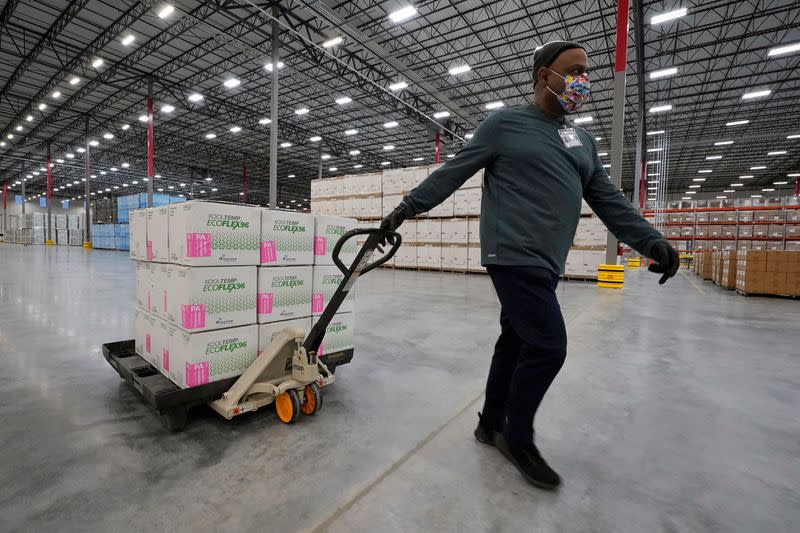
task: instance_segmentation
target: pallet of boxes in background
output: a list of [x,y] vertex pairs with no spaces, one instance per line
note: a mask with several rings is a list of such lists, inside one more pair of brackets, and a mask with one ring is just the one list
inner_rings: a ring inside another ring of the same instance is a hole
[[[136,260],[135,352],[160,373],[182,389],[200,388],[238,376],[248,367],[278,333],[288,327],[299,326],[307,334],[343,278],[330,255],[339,238],[358,223],[354,220],[329,216],[317,217],[307,214],[241,205],[191,201],[152,209],[132,209],[128,214],[130,224],[131,258]],[[330,325],[319,360],[333,368],[352,360],[355,292],[351,291]],[[291,370],[289,360],[278,362],[267,370],[279,378]],[[355,244],[349,244],[340,256],[346,262],[355,260]]]

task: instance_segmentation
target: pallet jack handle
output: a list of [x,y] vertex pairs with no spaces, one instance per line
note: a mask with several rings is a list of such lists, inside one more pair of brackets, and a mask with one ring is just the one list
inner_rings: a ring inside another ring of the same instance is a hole
[[[339,238],[332,252],[332,259],[344,276],[339,286],[328,303],[319,320],[312,328],[303,344],[309,358],[315,357],[329,324],[348,294],[358,277],[385,263],[393,257],[402,243],[402,238],[399,233],[375,228],[362,228],[348,231]],[[346,267],[339,257],[339,253],[347,241],[359,235],[369,235],[350,268]],[[389,248],[388,252],[376,261],[370,262],[376,249],[383,251],[381,247],[384,242],[388,242]]]

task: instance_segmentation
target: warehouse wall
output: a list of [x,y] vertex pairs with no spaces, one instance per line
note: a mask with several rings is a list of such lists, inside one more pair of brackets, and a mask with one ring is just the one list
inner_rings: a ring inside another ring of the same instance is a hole
[[[70,202],[70,208],[65,210],[61,206],[60,201],[54,201],[52,205],[51,214],[60,214],[77,215],[84,212],[83,206],[83,202]],[[40,207],[38,201],[30,201],[25,203],[25,213],[46,213],[48,209]],[[7,205],[7,215],[18,215],[22,213],[22,206],[9,201]],[[0,205],[0,217],[2,214],[2,205]]]

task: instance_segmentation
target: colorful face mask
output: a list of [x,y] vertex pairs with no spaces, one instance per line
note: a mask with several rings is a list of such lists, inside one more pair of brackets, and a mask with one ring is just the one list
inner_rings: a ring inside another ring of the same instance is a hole
[[569,75],[565,77],[556,72],[551,69],[547,69],[564,79],[565,87],[563,93],[557,95],[548,85],[547,89],[556,96],[562,108],[568,113],[574,113],[587,101],[591,94],[590,87],[591,86],[588,74],[581,74],[577,76]]

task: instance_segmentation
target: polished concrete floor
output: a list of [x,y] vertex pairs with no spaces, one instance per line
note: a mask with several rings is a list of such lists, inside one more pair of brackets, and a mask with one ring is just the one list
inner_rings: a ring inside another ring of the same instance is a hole
[[496,450],[476,443],[472,435],[497,326],[498,305],[486,276],[388,271],[373,272],[358,281],[356,359],[337,373],[338,382],[327,390],[324,411],[291,427],[279,423],[270,409],[227,422],[205,408],[197,409],[185,433],[166,434],[157,418],[103,359],[100,344],[132,337],[133,265],[123,252],[0,245],[0,531],[243,531],[418,532],[422,531],[705,532],[795,532],[800,530],[800,352],[800,301],[736,296],[684,272],[663,287],[646,271],[628,272],[624,291],[601,290],[588,283],[562,282],[558,290],[569,329],[568,361],[545,400],[537,420],[537,441],[544,455],[566,480],[561,490],[551,494],[529,486]]

